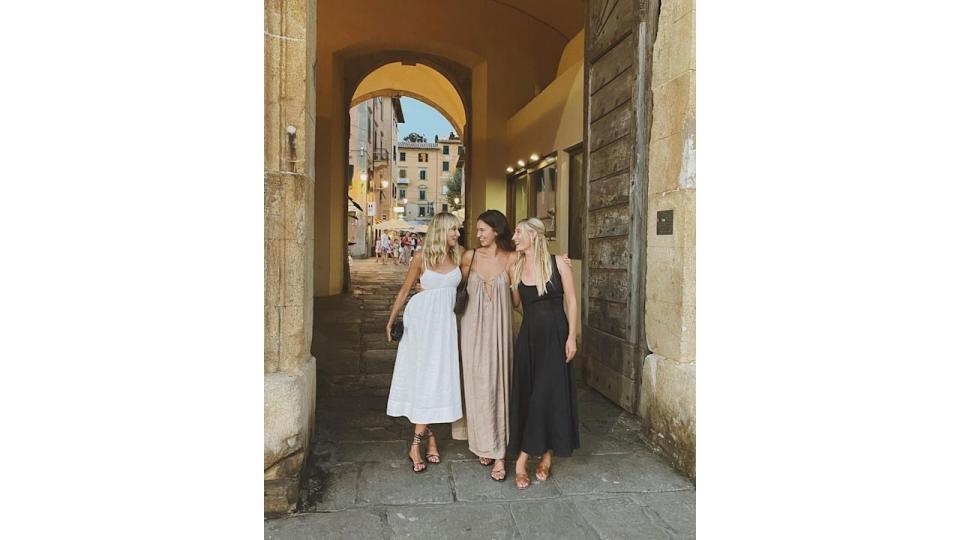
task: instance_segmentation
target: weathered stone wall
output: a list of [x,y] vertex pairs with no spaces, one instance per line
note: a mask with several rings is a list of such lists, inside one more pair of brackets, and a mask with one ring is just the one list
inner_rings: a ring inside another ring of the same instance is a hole
[[[265,511],[271,514],[291,511],[297,502],[299,473],[308,447],[315,406],[315,361],[310,355],[313,308],[314,181],[315,103],[312,69],[316,43],[315,34],[316,23],[315,2],[308,0],[266,0],[264,42],[265,64],[264,171],[264,344],[264,425]],[[287,131],[290,125],[297,130],[292,140]]]
[[[649,205],[647,220],[645,328],[648,348],[653,352],[644,359],[641,377],[642,382],[638,412],[652,443],[662,450],[674,465],[695,477],[696,419],[695,381],[695,283],[695,194],[696,190],[695,155],[695,12],[693,0],[664,0],[661,4],[658,30],[654,48],[652,69],[653,115],[649,149]],[[657,212],[673,210],[673,234],[657,234]]]

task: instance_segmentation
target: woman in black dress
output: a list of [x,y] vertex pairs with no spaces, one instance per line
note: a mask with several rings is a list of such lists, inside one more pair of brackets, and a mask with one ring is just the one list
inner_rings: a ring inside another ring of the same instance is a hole
[[516,463],[516,484],[519,489],[526,489],[530,483],[526,467],[530,454],[542,456],[536,470],[537,480],[544,481],[549,478],[552,456],[569,457],[580,445],[578,428],[574,372],[570,363],[576,352],[577,306],[572,271],[567,265],[559,265],[547,249],[544,224],[538,218],[529,218],[517,224],[513,238],[519,255],[511,273],[514,305],[523,305],[523,319],[515,347],[510,399],[510,431],[508,452],[520,454]]

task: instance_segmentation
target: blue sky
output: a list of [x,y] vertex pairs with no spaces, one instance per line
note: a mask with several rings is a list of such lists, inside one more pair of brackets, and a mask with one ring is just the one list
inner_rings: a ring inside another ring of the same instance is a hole
[[417,132],[423,134],[429,142],[433,142],[435,134],[444,139],[451,133],[455,131],[450,123],[440,113],[430,106],[418,100],[404,96],[400,98],[405,122],[398,125],[398,131],[401,139],[411,132]]

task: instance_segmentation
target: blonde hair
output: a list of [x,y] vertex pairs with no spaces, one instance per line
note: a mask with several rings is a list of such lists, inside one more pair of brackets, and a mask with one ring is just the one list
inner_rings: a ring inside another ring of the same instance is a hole
[[532,249],[526,251],[518,252],[519,256],[513,266],[512,271],[513,284],[512,288],[516,289],[521,282],[523,268],[528,252],[532,251],[532,257],[535,266],[536,284],[539,296],[543,296],[546,292],[546,286],[552,275],[551,257],[547,246],[545,235],[545,227],[542,221],[534,216],[518,222],[517,227],[523,234],[535,233]]
[[459,228],[460,220],[452,214],[446,212],[442,212],[435,215],[430,224],[427,231],[423,249],[423,256],[426,264],[432,267],[439,266],[448,255],[455,265],[459,266],[461,257],[460,248],[458,243],[451,247],[447,245],[447,232],[452,228]]

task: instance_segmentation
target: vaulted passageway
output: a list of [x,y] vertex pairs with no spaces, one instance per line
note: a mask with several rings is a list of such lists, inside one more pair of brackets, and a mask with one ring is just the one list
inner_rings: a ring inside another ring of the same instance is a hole
[[[419,96],[437,104],[461,131],[465,148],[465,224],[468,247],[473,247],[476,216],[489,207],[504,211],[511,222],[532,214],[550,223],[549,250],[570,255],[581,310],[578,340],[584,381],[641,424],[640,434],[690,479],[696,477],[696,205],[695,8],[692,0],[453,0],[440,11],[430,2],[333,2],[325,0],[289,0],[265,3],[265,432],[264,473],[268,514],[294,510],[306,460],[313,459],[312,430],[321,428],[317,397],[336,380],[335,391],[385,389],[387,352],[370,339],[379,339],[376,318],[357,318],[338,308],[364,297],[363,290],[349,287],[347,222],[349,110],[354,99],[395,94]],[[454,88],[464,110],[450,104],[453,93],[428,84],[396,86],[404,71],[432,68]],[[385,315],[387,302],[372,297],[360,303],[360,313]],[[323,321],[339,325],[330,343],[323,344]],[[335,373],[355,365],[355,373]]]

